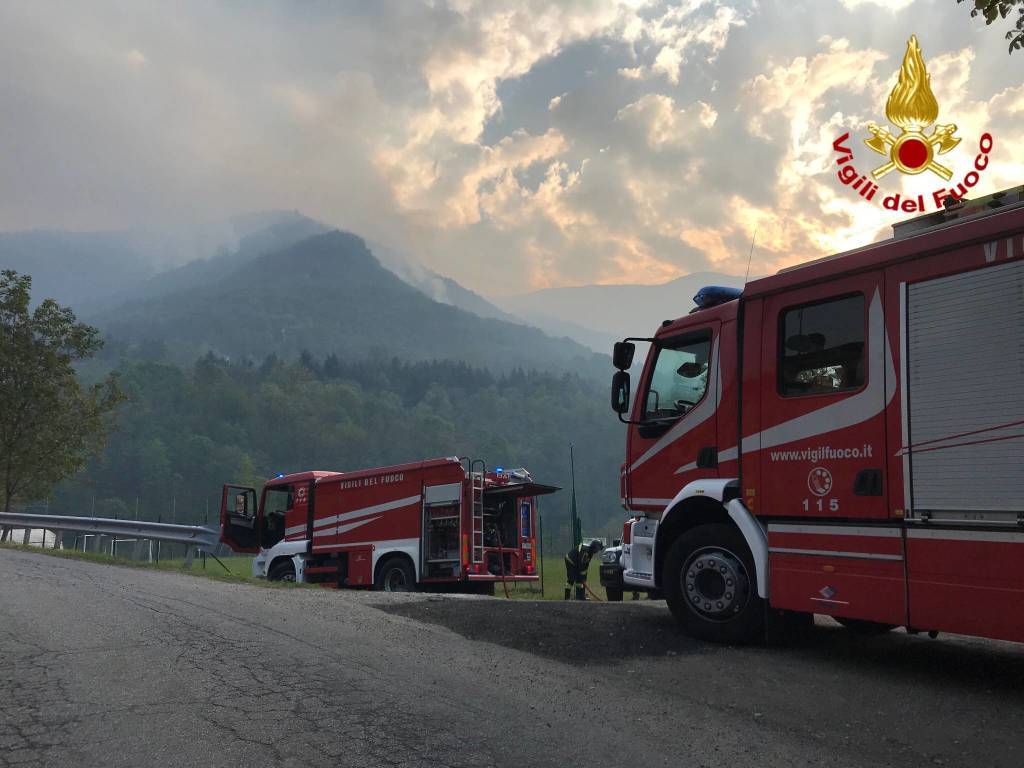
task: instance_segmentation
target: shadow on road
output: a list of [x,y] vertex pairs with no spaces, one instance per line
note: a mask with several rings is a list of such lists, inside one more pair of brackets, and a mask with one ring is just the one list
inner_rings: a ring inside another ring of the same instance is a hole
[[818,623],[812,630],[786,639],[785,644],[763,650],[776,656],[829,665],[835,672],[866,673],[884,677],[891,682],[906,685],[940,685],[1000,695],[1024,704],[1024,645],[951,635],[941,635],[935,640],[923,635],[908,635],[902,629],[876,637],[865,637],[854,634],[825,619],[818,619]]
[[[772,656],[782,663],[797,662],[835,673],[884,677],[890,682],[911,685],[940,685],[982,691],[1024,703],[1024,646],[957,636],[911,636],[900,630],[876,637],[858,636],[821,617],[812,629],[787,637],[783,643],[769,647],[725,648],[697,641],[682,634],[664,605],[607,604],[480,600],[466,601],[430,599],[423,601],[375,605],[379,610],[448,628],[469,639],[490,642],[575,665],[609,664],[654,657],[697,657],[712,654],[722,663],[746,664]],[[722,652],[735,655],[730,659],[721,658]]]
[[490,642],[575,665],[606,664],[641,657],[701,654],[709,651],[709,646],[682,635],[664,607],[599,604],[576,602],[474,600],[476,601],[433,600],[375,605],[379,609],[389,613],[445,627],[469,639]]

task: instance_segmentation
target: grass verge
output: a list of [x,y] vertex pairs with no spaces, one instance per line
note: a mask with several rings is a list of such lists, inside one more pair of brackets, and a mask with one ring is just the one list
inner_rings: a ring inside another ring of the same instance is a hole
[[[186,568],[184,558],[166,559],[152,563],[98,553],[66,549],[57,550],[7,542],[0,544],[0,550],[10,550],[27,552],[61,558],[139,569],[181,573],[224,582],[243,583],[272,588],[316,587],[316,584],[297,584],[289,582],[269,582],[264,579],[254,579],[251,575],[251,556],[231,556],[219,558],[227,570],[211,557],[207,558],[205,570],[199,557],[194,558],[191,569]],[[562,557],[544,557],[543,580],[543,595],[540,582],[507,582],[509,598],[524,600],[562,600],[564,595],[565,569]],[[588,585],[601,600],[605,600],[607,596],[599,581],[597,560],[591,563]],[[504,598],[505,593],[501,582],[495,584],[495,597]]]
[[53,557],[91,562],[99,564],[119,566],[143,570],[152,570],[181,573],[223,582],[244,583],[273,588],[289,588],[313,586],[283,582],[269,582],[264,579],[254,579],[251,575],[251,557],[241,556],[232,556],[219,558],[224,567],[211,557],[207,557],[205,570],[199,557],[193,558],[192,568],[186,568],[184,558],[167,559],[152,563],[98,553],[64,549],[46,549],[36,546],[10,543],[0,543],[0,550],[10,550],[41,554]]
[[[563,600],[566,574],[563,556],[546,555],[543,559],[543,581],[531,582],[508,582],[509,597],[514,599],[551,600]],[[602,600],[606,600],[607,596],[604,588],[600,583],[598,562],[596,557],[591,563],[588,575],[588,587]],[[501,582],[495,584],[495,596],[504,597],[504,592]],[[594,599],[588,594],[587,600]],[[543,592],[541,587],[543,582]]]

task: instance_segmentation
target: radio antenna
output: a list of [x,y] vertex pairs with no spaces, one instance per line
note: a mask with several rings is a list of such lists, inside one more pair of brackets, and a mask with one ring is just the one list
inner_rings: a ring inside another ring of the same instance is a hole
[[749,278],[749,274],[752,257],[752,254],[756,240],[757,232],[758,234],[758,228],[756,228],[752,237],[750,248],[748,255],[748,263],[745,277],[744,284],[746,284]]

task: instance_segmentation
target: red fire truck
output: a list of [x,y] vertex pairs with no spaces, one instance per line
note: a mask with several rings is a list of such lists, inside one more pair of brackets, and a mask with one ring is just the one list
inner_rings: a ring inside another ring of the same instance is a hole
[[[626,340],[615,345],[612,406],[629,426],[621,482],[622,503],[635,516],[623,526],[623,583],[663,592],[674,615],[690,635],[733,643],[757,637],[770,619],[828,614],[850,628],[879,632],[896,626],[1024,641],[1024,187],[971,201],[949,199],[945,210],[896,225],[892,239],[801,265],[749,283],[740,291],[706,288],[695,297],[697,308],[679,319],[665,321],[652,338]],[[630,397],[629,370],[637,341],[650,343],[634,400]]]
[[255,488],[224,485],[221,508],[221,540],[236,552],[254,553],[253,576],[276,580],[318,582],[340,586],[374,586],[389,591],[409,591],[417,585],[461,586],[484,592],[492,591],[495,581],[537,580],[537,497],[557,491],[557,487],[536,483],[525,469],[487,471],[482,460],[444,458],[352,472],[312,471],[278,476],[265,483],[258,498]]

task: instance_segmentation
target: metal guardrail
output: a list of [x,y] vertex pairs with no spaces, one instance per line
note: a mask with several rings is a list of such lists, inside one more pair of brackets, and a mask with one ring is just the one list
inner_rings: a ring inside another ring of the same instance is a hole
[[0,528],[24,528],[82,532],[114,536],[133,536],[139,538],[194,546],[212,552],[219,544],[219,531],[201,526],[181,525],[133,520],[24,513],[0,513]]

